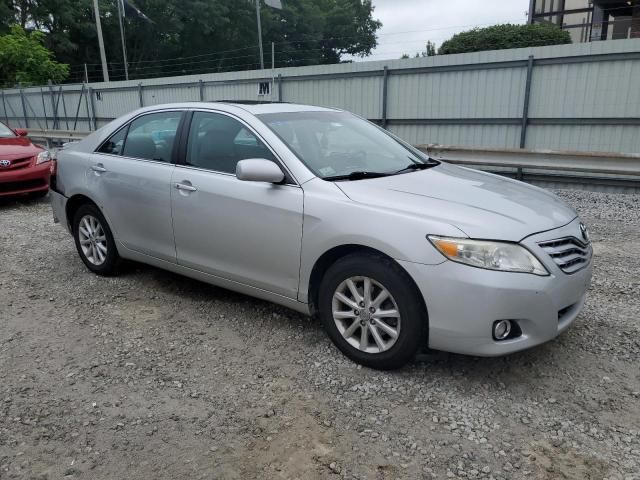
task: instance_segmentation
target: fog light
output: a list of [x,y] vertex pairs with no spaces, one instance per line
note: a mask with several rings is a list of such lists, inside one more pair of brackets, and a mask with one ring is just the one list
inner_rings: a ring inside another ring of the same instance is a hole
[[493,338],[496,340],[504,340],[508,337],[511,332],[511,321],[507,320],[499,320],[494,322],[493,329]]

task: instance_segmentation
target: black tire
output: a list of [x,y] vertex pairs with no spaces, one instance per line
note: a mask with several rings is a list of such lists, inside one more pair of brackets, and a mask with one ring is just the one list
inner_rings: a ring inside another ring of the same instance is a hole
[[[73,236],[78,253],[81,259],[88,269],[97,274],[103,276],[110,276],[116,273],[120,263],[120,259],[112,233],[109,226],[99,208],[92,204],[84,204],[78,208],[73,219]],[[80,242],[80,223],[87,214],[96,219],[99,223],[105,236],[107,250],[102,263],[96,264],[91,261],[84,252]]]
[[[427,336],[428,318],[418,290],[406,272],[392,260],[376,254],[358,253],[346,256],[340,259],[327,270],[321,283],[319,293],[319,315],[330,338],[342,353],[355,362],[368,367],[381,370],[397,369],[414,359],[420,347],[426,344]],[[350,344],[339,331],[333,317],[333,297],[336,290],[345,280],[359,276],[368,277],[385,287],[393,298],[400,313],[401,321],[400,330],[396,341],[388,350],[377,353],[367,353]]]

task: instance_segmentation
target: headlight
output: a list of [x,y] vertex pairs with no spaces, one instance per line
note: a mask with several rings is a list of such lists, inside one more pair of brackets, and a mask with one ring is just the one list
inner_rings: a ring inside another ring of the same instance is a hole
[[428,238],[431,242],[444,256],[453,261],[485,269],[503,271],[529,273],[542,276],[550,274],[537,258],[525,248],[520,245],[513,243],[453,238],[429,235]]
[[51,156],[49,151],[45,150],[44,150],[37,155],[36,160],[36,165],[40,164],[45,163],[51,160]]

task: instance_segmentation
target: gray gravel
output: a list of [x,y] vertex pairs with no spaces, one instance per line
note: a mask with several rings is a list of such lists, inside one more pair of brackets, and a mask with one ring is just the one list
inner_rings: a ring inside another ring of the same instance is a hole
[[640,196],[566,191],[558,192],[576,207],[590,227],[595,249],[595,276],[587,306],[573,327],[558,339],[533,350],[498,359],[484,359],[430,352],[402,371],[383,373],[356,366],[339,354],[316,323],[289,310],[142,265],[129,265],[121,277],[104,279],[85,270],[66,231],[53,224],[47,202],[0,203],[0,478],[73,479],[266,479],[525,478],[548,479],[640,479]]

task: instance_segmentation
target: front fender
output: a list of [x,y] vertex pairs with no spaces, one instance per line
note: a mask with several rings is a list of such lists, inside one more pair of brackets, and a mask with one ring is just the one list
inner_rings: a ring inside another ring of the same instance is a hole
[[304,223],[301,250],[301,260],[299,294],[299,301],[307,302],[311,275],[315,264],[323,254],[336,247],[347,245],[357,245],[376,250],[396,260],[436,266],[446,260],[427,240],[426,235],[433,233],[458,237],[467,236],[453,225],[433,221],[408,212],[399,212],[355,202],[348,198],[335,184],[316,179],[304,184],[305,199],[304,204]]

